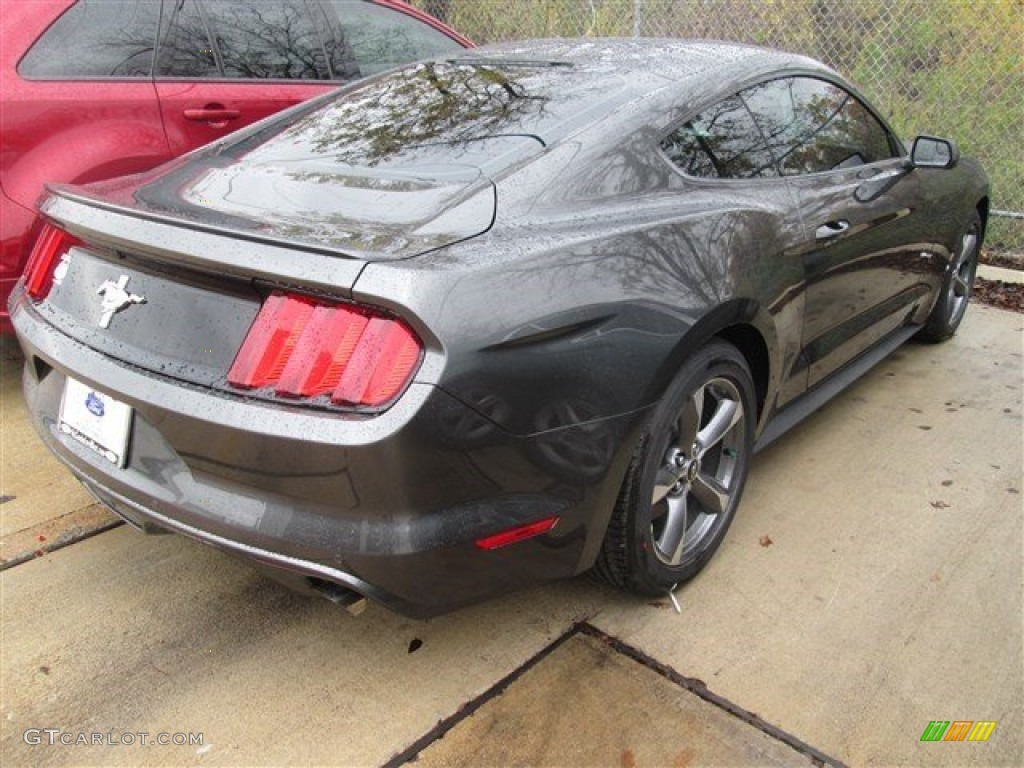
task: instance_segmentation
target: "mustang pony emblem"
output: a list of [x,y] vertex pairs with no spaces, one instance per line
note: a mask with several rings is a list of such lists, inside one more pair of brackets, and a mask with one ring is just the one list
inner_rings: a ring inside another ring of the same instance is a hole
[[110,280],[105,281],[96,292],[103,297],[101,305],[102,314],[99,323],[100,328],[107,328],[114,314],[130,304],[146,303],[145,297],[127,292],[126,287],[130,278],[126,275],[121,275],[117,282]]

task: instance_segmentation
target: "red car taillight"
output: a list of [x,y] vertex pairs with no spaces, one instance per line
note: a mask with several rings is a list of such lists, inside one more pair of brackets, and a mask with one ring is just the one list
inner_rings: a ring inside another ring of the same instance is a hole
[[25,270],[26,279],[25,288],[30,297],[37,301],[44,299],[52,286],[54,272],[61,258],[71,247],[82,244],[76,238],[50,224],[45,224],[34,246]]
[[228,384],[241,389],[272,387],[279,397],[310,398],[330,393],[332,402],[343,405],[381,406],[387,404],[400,394],[413,376],[421,358],[422,344],[403,322],[366,308],[326,302],[303,296],[273,293],[264,303],[228,373]]

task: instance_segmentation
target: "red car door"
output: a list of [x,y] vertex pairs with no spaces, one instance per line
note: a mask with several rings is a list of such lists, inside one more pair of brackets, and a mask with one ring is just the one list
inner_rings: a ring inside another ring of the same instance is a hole
[[273,3],[253,3],[246,0],[217,0],[201,3],[196,0],[178,0],[166,3],[156,70],[156,87],[167,137],[173,154],[186,152],[285,108],[334,88],[325,50],[323,24],[317,25],[312,14],[319,11],[304,0],[283,0]]

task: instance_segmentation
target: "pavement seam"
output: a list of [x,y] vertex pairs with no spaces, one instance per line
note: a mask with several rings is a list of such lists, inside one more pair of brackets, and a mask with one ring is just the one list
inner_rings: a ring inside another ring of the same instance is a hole
[[820,765],[830,765],[839,768],[848,768],[841,761],[824,753],[791,734],[765,720],[758,715],[711,691],[703,680],[682,675],[671,667],[651,657],[639,649],[607,633],[588,623],[582,623],[574,626],[575,633],[590,636],[606,644],[614,651],[629,658],[696,696],[748,724],[770,737],[780,741]]
[[615,652],[630,659],[703,700],[737,718],[768,736],[783,743],[817,764],[848,768],[843,762],[824,753],[752,712],[709,690],[706,684],[701,680],[684,676],[669,666],[656,660],[637,648],[602,631],[584,620],[576,624],[483,692],[461,706],[456,712],[441,720],[409,746],[389,759],[381,768],[396,768],[416,761],[422,752],[488,703],[503,694],[509,686],[571,639],[581,635],[599,640]]
[[[114,518],[95,525],[85,526],[73,525],[55,537],[44,542],[39,542],[30,549],[25,549],[9,558],[0,560],[0,572],[34,560],[123,525],[124,521],[120,519]],[[34,539],[34,533],[37,529],[42,530],[45,525],[38,525],[17,534],[27,534]],[[90,505],[81,509],[68,513],[61,517],[71,517],[96,505]]]
[[446,734],[489,702],[504,693],[509,686],[555,651],[566,642],[581,633],[582,623],[576,623],[565,632],[476,697],[463,704],[456,712],[437,722],[435,726],[420,737],[410,746],[393,756],[383,764],[382,768],[396,768],[415,761],[423,750],[443,738]]

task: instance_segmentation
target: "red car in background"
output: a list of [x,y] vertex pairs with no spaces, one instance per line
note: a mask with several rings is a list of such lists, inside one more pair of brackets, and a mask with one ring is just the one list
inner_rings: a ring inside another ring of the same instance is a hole
[[39,228],[36,206],[47,182],[87,182],[144,171],[275,112],[348,82],[413,60],[471,46],[471,42],[433,18],[398,0],[273,0],[0,0],[0,291],[0,333],[12,333],[6,301],[25,264]]

